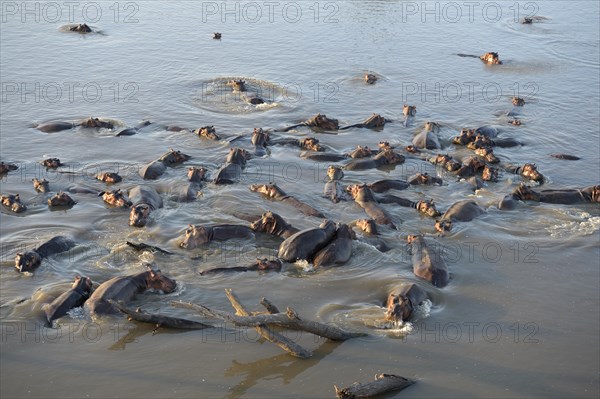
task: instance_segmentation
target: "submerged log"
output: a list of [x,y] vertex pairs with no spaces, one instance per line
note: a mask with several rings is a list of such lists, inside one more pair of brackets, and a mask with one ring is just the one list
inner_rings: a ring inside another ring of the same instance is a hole
[[337,397],[341,399],[366,398],[392,391],[401,390],[415,383],[413,381],[397,375],[383,373],[375,375],[375,381],[366,383],[358,383],[356,382],[345,388],[341,389],[334,385]]

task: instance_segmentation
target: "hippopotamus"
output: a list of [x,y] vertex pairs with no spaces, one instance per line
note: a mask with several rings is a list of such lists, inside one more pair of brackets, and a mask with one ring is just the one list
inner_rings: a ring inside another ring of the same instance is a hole
[[41,163],[44,167],[49,168],[57,168],[64,165],[65,164],[61,163],[60,159],[56,158],[50,158],[43,160]]
[[57,236],[40,245],[38,248],[22,253],[17,253],[15,259],[15,268],[20,272],[31,272],[39,267],[43,259],[69,250],[77,244],[67,237],[61,236]]
[[477,135],[467,144],[467,148],[474,150],[482,148],[490,148],[494,147],[507,148],[523,145],[521,142],[513,138],[508,138],[492,139],[487,136],[479,134],[475,134]]
[[187,249],[193,249],[201,245],[214,241],[223,241],[231,239],[250,239],[254,238],[253,230],[249,227],[240,225],[223,224],[208,226],[198,226],[189,224],[185,232],[185,235],[182,241],[180,242],[179,247]]
[[2,162],[0,162],[0,175],[2,175],[8,173],[9,171],[13,171],[18,169],[18,165]]
[[346,188],[346,190],[352,197],[357,204],[362,207],[369,216],[374,219],[377,224],[382,224],[389,225],[391,228],[396,229],[396,227],[392,220],[391,216],[383,209],[379,205],[372,192],[365,183],[360,185],[351,185]]
[[474,200],[462,200],[452,204],[442,216],[441,220],[436,221],[436,229],[440,232],[451,230],[452,221],[470,221],[485,213],[485,210],[478,205]]
[[444,288],[448,283],[449,277],[447,267],[442,257],[435,251],[429,247],[422,235],[409,235],[407,238],[407,242],[412,253],[413,271],[415,275],[428,281],[438,288]]
[[435,165],[439,166],[450,172],[455,172],[461,168],[461,164],[457,161],[447,154],[439,154],[434,157],[432,157],[429,161]]
[[103,172],[96,175],[96,179],[109,184],[113,184],[118,183],[122,181],[122,179],[120,175],[114,172]]
[[201,127],[193,131],[195,134],[202,138],[205,138],[211,140],[219,140],[222,138],[221,137],[217,135],[216,130],[212,124],[211,126],[207,126]]
[[251,138],[251,144],[255,147],[254,153],[258,156],[264,156],[267,152],[266,148],[270,143],[270,135],[261,128],[254,128]]
[[435,184],[442,185],[442,179],[438,177],[429,175],[428,173],[417,173],[416,175],[412,176],[408,179],[408,183],[411,185],[430,185]]
[[206,181],[206,177],[207,171],[204,167],[189,167],[188,170],[187,176],[189,181],[192,182],[200,183],[201,182]]
[[365,170],[369,169],[376,168],[386,165],[393,165],[400,164],[405,162],[405,157],[398,153],[390,149],[379,152],[376,156],[371,159],[355,159],[351,161],[344,166],[344,169],[349,170]]
[[90,117],[79,124],[79,126],[86,128],[99,128],[112,129],[114,128],[114,124],[112,122],[100,120],[99,118]]
[[287,127],[283,129],[284,132],[301,126],[305,126],[313,128],[318,128],[324,130],[339,130],[339,124],[337,119],[331,119],[324,115],[319,113],[313,117],[299,124],[294,125]]
[[251,223],[250,228],[256,232],[262,232],[287,239],[288,238],[300,230],[289,224],[279,215],[270,211],[262,214],[261,218]]
[[522,106],[525,104],[525,100],[523,98],[517,97],[512,97],[511,101],[514,106]]
[[567,154],[553,153],[555,154],[550,154],[550,156],[558,159],[565,160],[579,160],[582,158],[572,155]]
[[147,251],[151,253],[155,253],[157,252],[168,255],[171,255],[172,253],[156,246],[153,246],[142,242],[138,243],[133,243],[129,241],[126,241],[126,245],[130,247],[139,252],[142,252]]
[[489,64],[493,64],[498,65],[503,63],[500,60],[497,52],[488,52],[483,55],[479,57],[484,63]]
[[475,154],[481,157],[486,161],[493,164],[495,163],[499,163],[500,161],[495,155],[492,148],[486,147],[482,148],[479,148],[475,150]]
[[416,307],[428,298],[426,292],[415,283],[401,283],[390,292],[384,306],[387,310],[386,311],[385,319],[389,321],[401,323],[410,319]]
[[279,245],[278,258],[288,262],[294,262],[298,260],[302,260],[311,261],[316,253],[327,245],[333,238],[336,231],[336,224],[329,220],[324,220],[318,228],[311,228],[300,231],[287,238]]
[[247,91],[247,89],[245,85],[245,81],[240,79],[238,80],[232,79],[234,80],[230,80],[224,85],[231,87],[234,91],[239,92],[243,92]]
[[216,176],[214,180],[214,184],[233,184],[239,180],[243,170],[246,166],[246,161],[250,159],[250,155],[246,150],[238,148],[232,148],[231,147],[226,159],[226,163],[216,172]]
[[115,133],[115,137],[133,136],[134,135],[138,133],[140,129],[141,129],[152,124],[153,123],[147,120],[144,120],[134,127],[130,127],[124,128],[119,131]]
[[440,215],[434,204],[433,200],[420,200],[416,202],[403,198],[393,195],[385,195],[377,198],[380,203],[386,203],[384,204],[394,203],[401,206],[408,207],[415,209],[421,213],[427,216],[432,217],[436,217]]
[[149,289],[160,290],[167,294],[173,292],[176,288],[176,281],[169,278],[163,274],[158,270],[154,271],[149,268],[146,271],[130,275],[114,277],[98,286],[98,287],[86,302],[84,306],[89,310],[91,315],[110,314],[118,313],[120,311],[110,301],[117,301],[127,302],[135,298],[136,295],[144,292]]
[[522,121],[520,119],[514,118],[509,120],[508,121],[507,123],[512,125],[515,126],[520,126],[522,125]]
[[93,31],[92,30],[87,24],[83,23],[81,24],[77,24],[73,26],[69,27],[69,29],[68,30],[72,32],[83,33],[90,33]]
[[337,181],[343,179],[344,175],[342,168],[338,166],[334,165],[329,165],[327,171],[327,178],[332,181]]
[[10,210],[15,213],[19,213],[23,212],[28,208],[21,202],[19,194],[11,195],[2,195],[0,198],[2,204]]
[[402,112],[404,117],[415,116],[416,114],[416,106],[404,104]]
[[345,264],[350,259],[352,252],[352,242],[354,234],[350,227],[345,224],[340,224],[337,228],[336,232],[332,241],[319,251],[318,251],[314,257],[313,263],[314,267],[327,266],[339,266]]
[[407,181],[402,180],[388,179],[383,180],[379,180],[373,183],[367,184],[367,188],[368,187],[375,193],[381,193],[385,192],[389,190],[404,190],[411,186]]
[[538,171],[536,165],[533,163],[527,163],[522,166],[508,165],[504,167],[508,172],[516,174],[528,179],[536,182],[543,185],[544,180],[544,176]]
[[324,191],[324,196],[332,201],[332,202],[337,203],[341,200],[345,200],[345,194],[340,182],[339,181],[344,177],[343,170],[339,167],[334,165],[330,165],[327,170],[327,180],[325,184]]
[[338,130],[343,130],[355,127],[358,128],[363,128],[374,129],[383,128],[385,124],[391,121],[378,114],[374,113],[372,115],[363,121],[363,122],[343,127]]
[[93,285],[91,280],[87,277],[77,276],[72,284],[70,289],[63,293],[50,303],[43,306],[42,309],[45,312],[48,326],[52,326],[53,321],[66,315],[68,311],[74,308],[81,307],[84,303],[90,297]]
[[50,208],[59,207],[71,207],[75,205],[76,203],[69,195],[61,191],[56,194],[52,197],[48,199],[48,205]]
[[235,272],[258,271],[280,271],[282,267],[282,262],[278,259],[270,260],[266,258],[261,259],[257,258],[255,263],[249,266],[228,267],[216,268],[205,270],[199,273],[202,275],[206,275],[220,273]]
[[101,196],[104,202],[112,206],[118,207],[129,208],[132,206],[132,202],[122,193],[121,189],[117,189],[112,191],[99,193],[98,196]]
[[521,183],[513,192],[502,200],[499,205],[499,209],[513,209],[516,205],[515,201],[520,200],[526,200],[546,203],[561,204],[567,205],[583,203],[596,203],[600,202],[600,185],[591,186],[581,189],[549,189],[536,192],[529,187]]
[[273,140],[270,144],[277,145],[290,145],[297,146],[304,150],[310,151],[321,152],[325,150],[319,143],[319,140],[313,137],[308,137],[300,139],[288,138]]
[[363,237],[361,241],[363,241],[374,247],[381,252],[386,252],[391,249],[387,243],[382,239],[378,237],[379,233],[377,227],[377,225],[374,219],[359,219],[352,223],[352,224],[360,229],[363,233]]
[[222,38],[222,34],[219,32],[214,32],[213,35],[213,39],[218,40],[220,40]]
[[35,191],[44,193],[50,191],[49,187],[49,183],[45,178],[41,179],[33,178],[32,181],[34,188]]
[[325,218],[323,213],[291,196],[286,193],[274,183],[270,183],[268,184],[254,184],[250,186],[250,190],[262,194],[270,199],[284,202],[296,208],[301,212],[309,216],[312,216],[320,218]]
[[70,122],[66,122],[58,121],[56,122],[49,122],[41,124],[34,124],[33,127],[45,133],[53,133],[74,128],[77,124]]
[[162,208],[163,204],[162,198],[159,195],[154,188],[147,186],[136,186],[129,190],[128,195],[132,203],[129,220],[129,226],[140,227],[145,226],[148,221],[149,216],[151,212],[157,209]]
[[365,83],[372,85],[373,84],[378,80],[378,77],[374,74],[369,73],[365,73],[364,78]]
[[167,167],[173,166],[191,159],[191,156],[185,154],[180,151],[170,149],[167,153],[163,154],[158,160],[153,161],[147,165],[140,169],[139,173],[142,178],[147,179],[153,180],[158,178],[165,172]]
[[412,144],[414,147],[424,149],[438,149],[441,147],[438,139],[434,132],[424,129],[413,137]]
[[332,153],[325,153],[321,152],[317,153],[313,152],[303,152],[300,156],[304,159],[308,159],[321,162],[338,162],[348,158],[348,154]]
[[476,157],[468,157],[463,159],[463,162],[458,170],[454,173],[461,178],[467,178],[483,172],[484,169],[487,165],[480,158]]

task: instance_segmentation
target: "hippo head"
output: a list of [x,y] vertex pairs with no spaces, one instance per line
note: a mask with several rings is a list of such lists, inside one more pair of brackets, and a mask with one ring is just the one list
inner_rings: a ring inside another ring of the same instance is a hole
[[386,305],[387,311],[386,310],[385,320],[396,322],[401,322],[409,319],[413,311],[413,306],[410,300],[406,296],[393,293],[390,294],[387,299]]
[[42,160],[42,165],[46,167],[47,168],[56,168],[63,165],[62,164],[60,160],[61,159],[55,158],[49,158],[43,161]]
[[329,165],[327,171],[327,176],[330,181],[332,181],[341,180],[344,176],[343,170],[339,167],[334,165]]
[[230,148],[229,152],[226,158],[226,162],[231,163],[237,164],[243,167],[245,167],[246,163],[246,161],[250,159],[250,157],[251,157],[249,152],[243,149],[237,148]]
[[437,123],[436,122],[426,121],[424,127],[425,131],[430,132],[435,132],[439,131],[440,127],[441,126]]
[[474,140],[468,143],[467,146],[470,149],[476,150],[476,149],[492,147],[493,146],[493,142],[487,136],[479,134],[477,134]]
[[138,205],[131,207],[129,222],[129,226],[139,227],[143,227],[147,224],[149,216],[151,212],[150,206],[146,204],[138,204]]
[[349,225],[343,223],[339,223],[337,224],[336,235],[338,238],[341,238],[356,239],[356,235]]
[[452,141],[454,144],[461,145],[466,145],[475,139],[476,136],[475,129],[472,129],[462,128],[458,136],[454,137]]
[[417,234],[415,235],[408,235],[407,238],[407,244],[412,244],[412,243],[422,239],[423,236],[421,234]]
[[521,23],[524,24],[532,24],[533,22],[533,18],[529,17],[524,17],[524,18]]
[[541,183],[543,183],[544,179],[543,175],[538,171],[536,165],[534,164],[526,163],[521,169],[521,175],[531,180]]
[[591,201],[600,203],[600,185],[597,185],[592,187],[591,197]]
[[432,176],[431,176],[427,173],[417,173],[417,174],[409,179],[409,183],[413,185],[425,185],[432,184],[434,180]]
[[522,183],[512,192],[513,196],[519,199],[524,201],[527,200],[534,201],[538,201],[539,203],[540,198],[540,194],[534,191],[529,187]]
[[498,53],[496,52],[488,52],[483,55],[479,57],[484,63],[497,65],[502,63],[499,59]]
[[171,279],[167,277],[159,270],[153,270],[148,266],[147,266],[149,270],[146,275],[146,284],[148,289],[160,290],[167,294],[173,292],[176,288],[176,281]]
[[328,118],[326,115],[319,113],[313,118],[309,121],[308,125],[318,127],[325,130],[339,130],[339,124],[337,119]]
[[440,213],[435,207],[433,200],[421,200],[416,203],[416,208],[419,212],[431,217],[435,217],[440,216]]
[[95,177],[99,180],[106,183],[110,183],[113,184],[122,181],[122,178],[117,173],[111,172],[102,172],[104,173],[100,173]]
[[445,169],[450,172],[453,172],[458,170],[461,168],[461,164],[453,159],[452,159],[444,165]]
[[374,197],[372,192],[366,184],[357,184],[353,185],[346,186],[346,191],[350,194],[355,201],[361,202],[365,202],[374,201]]
[[44,193],[49,191],[49,182],[44,178],[40,180],[36,178],[34,178],[33,180],[32,178],[33,185],[35,190],[39,192],[44,192]]
[[463,163],[464,165],[471,168],[476,173],[483,171],[483,170],[486,166],[486,165],[480,158],[476,157],[469,157],[465,159],[464,158]]
[[262,258],[264,259],[257,258],[256,261],[257,261],[256,265],[257,265],[258,270],[273,270],[277,271],[281,270],[282,266],[282,263],[280,259],[269,260],[266,258]]
[[435,164],[436,165],[445,165],[450,161],[452,160],[452,156],[451,158],[448,154],[438,154],[438,155],[432,158],[431,159],[431,163]]
[[98,118],[91,117],[81,123],[81,126],[87,128],[104,128],[111,129],[115,126],[110,122],[106,121],[103,121]]
[[319,140],[313,137],[308,137],[300,140],[300,144],[301,148],[306,150],[313,151],[318,151],[316,152],[324,151],[324,148],[319,144]]
[[263,213],[261,218],[251,223],[250,228],[255,231],[263,232],[271,234],[275,233],[279,227],[285,226],[286,224],[280,216],[270,211],[269,212]]
[[384,126],[386,122],[386,119],[382,116],[378,114],[374,113],[364,122],[364,125],[370,128],[375,128]]
[[78,24],[69,28],[69,31],[81,33],[88,33],[92,32],[92,30],[87,24],[83,23],[84,24]]
[[373,151],[369,148],[370,147],[357,145],[357,148],[350,153],[348,155],[352,158],[364,158],[372,155]]
[[269,137],[268,133],[264,132],[262,128],[254,128],[253,133],[251,139],[251,143],[256,146],[260,146],[265,147],[268,145],[269,141]]
[[15,259],[15,268],[20,272],[30,272],[37,268],[41,263],[41,256],[37,252],[33,251],[29,251],[24,253],[17,253]]
[[178,245],[182,248],[189,249],[193,249],[203,244],[207,243],[211,241],[211,234],[212,230],[203,226],[197,226],[189,224],[185,232],[184,240]]
[[403,114],[405,117],[414,116],[416,113],[416,106],[404,104],[403,107]]
[[52,207],[66,207],[75,205],[76,203],[69,195],[63,192],[59,192],[48,200],[48,205]]
[[487,165],[483,168],[482,175],[482,179],[485,181],[490,181],[494,182],[498,180],[499,174],[499,172],[497,168],[491,167]]
[[378,232],[376,223],[374,219],[369,219],[363,218],[365,219],[360,219],[356,221],[356,226],[361,229],[364,233],[371,235],[378,235]]
[[159,158],[159,161],[162,161],[165,165],[169,166],[184,162],[192,158],[191,157],[191,156],[185,154],[178,150],[176,150],[170,149],[169,151]]
[[132,204],[124,195],[120,189],[109,192],[105,192],[101,193],[103,201],[110,205],[118,207],[130,207]]
[[419,153],[422,151],[413,145],[409,145],[405,147],[405,150],[410,153]]
[[376,75],[368,73],[367,72],[364,76],[364,79],[365,83],[370,84],[374,84],[378,79]]
[[240,79],[241,80],[231,80],[227,82],[227,86],[231,86],[234,92],[235,91],[242,92],[246,91],[245,81]]
[[511,100],[512,104],[515,106],[523,106],[525,104],[525,100],[523,98],[517,97],[513,97]]
[[198,136],[206,138],[212,140],[220,140],[220,138],[216,133],[216,129],[212,126],[206,126],[198,128],[194,131]]
[[222,34],[218,32],[214,32],[213,35],[213,39],[214,39],[218,40],[222,38]]
[[77,276],[76,276],[74,281],[71,286],[71,288],[77,291],[82,295],[89,297],[91,293],[93,285],[91,279],[87,277]]
[[522,124],[521,120],[515,118],[515,119],[510,120],[508,123],[515,126],[521,126]]
[[206,175],[207,171],[204,167],[189,167],[188,170],[187,176],[189,181],[194,182],[200,182],[204,180]]
[[266,196],[269,198],[280,198],[286,196],[285,192],[284,192],[274,183],[269,182],[271,183],[267,184],[254,184],[250,186],[250,191],[257,192]]
[[447,231],[450,231],[452,227],[452,223],[450,220],[444,219],[440,219],[442,220],[436,220],[435,224],[435,228],[439,233],[443,233]]
[[385,158],[387,164],[392,165],[400,163],[403,163],[405,160],[404,156],[390,149],[388,149],[379,153],[378,156],[380,158]]
[[380,151],[384,151],[389,149],[393,149],[394,147],[387,141],[380,141],[378,144],[378,146]]
[[26,206],[21,203],[19,194],[3,196],[2,195],[1,200],[1,201],[3,205],[11,209],[12,212],[18,213],[22,212],[26,210]]
[[493,163],[499,163],[499,159],[494,155],[493,150],[493,149],[486,147],[482,147],[484,148],[479,148],[475,150],[475,154],[484,158],[486,162]]

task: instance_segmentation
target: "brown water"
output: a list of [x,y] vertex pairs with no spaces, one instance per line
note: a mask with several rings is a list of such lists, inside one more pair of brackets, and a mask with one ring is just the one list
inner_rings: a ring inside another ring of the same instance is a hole
[[[365,243],[355,242],[352,259],[344,267],[314,271],[301,264],[285,264],[282,273],[199,276],[199,271],[212,267],[247,265],[258,256],[273,256],[280,241],[262,236],[184,252],[176,247],[187,223],[244,222],[231,215],[237,211],[256,214],[272,209],[298,228],[314,227],[320,222],[248,191],[249,184],[275,181],[286,191],[343,223],[364,217],[364,211],[351,201],[334,204],[321,196],[327,164],[300,159],[298,149],[272,146],[270,156],[251,159],[241,182],[231,186],[204,185],[202,198],[190,203],[175,202],[169,192],[185,180],[186,165],[202,165],[216,171],[229,149],[227,142],[204,142],[190,133],[169,133],[158,125],[202,126],[212,124],[222,136],[249,135],[254,127],[279,128],[322,112],[346,125],[357,122],[376,112],[400,122],[402,103],[417,104],[417,115],[407,127],[392,122],[381,132],[353,129],[317,138],[339,152],[385,140],[408,145],[413,133],[428,119],[444,124],[440,137],[447,140],[461,128],[491,124],[525,143],[523,147],[496,150],[506,163],[536,162],[551,188],[582,187],[600,183],[598,2],[481,3],[469,19],[469,7],[448,3],[437,3],[440,17],[425,13],[420,2],[373,1],[353,2],[281,3],[270,19],[265,3],[235,3],[177,2],[164,5],[157,2],[103,3],[79,3],[72,22],[63,4],[61,19],[54,21],[55,3],[29,3],[33,14],[24,14],[21,3],[3,2],[0,46],[2,79],[1,160],[17,163],[21,167],[1,180],[1,193],[20,193],[29,209],[19,217],[1,210],[1,397],[334,397],[333,386],[371,379],[376,372],[396,373],[418,381],[398,397],[599,397],[599,242],[600,210],[597,205],[524,205],[513,211],[499,211],[494,205],[520,181],[507,173],[474,196],[464,183],[444,174],[445,186],[412,188],[399,194],[412,199],[433,198],[441,210],[460,199],[473,198],[489,210],[483,217],[458,225],[442,239],[433,235],[433,221],[405,208],[386,206],[401,230],[381,229],[394,249],[384,255]],[[369,333],[368,337],[338,344],[293,332],[285,333],[315,353],[309,360],[296,359],[259,340],[254,330],[152,331],[152,327],[113,317],[94,322],[77,309],[52,329],[40,327],[40,307],[64,290],[76,274],[88,275],[96,285],[112,277],[141,271],[143,261],[151,261],[179,282],[177,292],[166,296],[150,293],[139,296],[134,305],[166,314],[194,317],[191,313],[168,306],[171,300],[191,301],[230,311],[223,289],[231,288],[254,310],[263,295],[281,307],[293,306],[302,316]],[[72,194],[79,204],[67,211],[48,211],[45,195],[34,193],[30,179],[45,176],[54,191],[78,185],[100,191],[106,186],[91,177],[98,171],[118,171],[125,179],[115,187],[127,188],[143,183],[136,170],[173,147],[194,157],[185,165],[171,169],[153,184],[166,202],[144,229],[128,227],[126,210],[108,209],[96,195]],[[449,286],[440,290],[421,282],[433,304],[402,330],[384,331],[371,327],[384,315],[380,303],[397,282],[416,281],[404,241],[407,234],[422,232],[443,252],[452,276]],[[146,118],[157,123],[134,136],[115,138],[109,131],[75,130],[45,135],[29,125],[50,120],[76,120],[90,115],[114,119],[129,127]],[[33,276],[15,274],[12,261],[17,250],[31,249],[57,234],[70,235],[81,244],[66,254],[46,259]],[[412,160],[393,169],[346,173],[344,183],[369,182],[384,178],[406,178],[418,171],[441,173],[425,162]],[[274,103],[257,107],[246,105],[219,84],[230,77],[242,77]],[[175,255],[138,255],[125,247],[125,240],[144,241],[172,251]],[[526,99],[521,127],[508,126],[503,114],[512,109],[510,99],[515,93]],[[506,64],[489,68],[476,59],[456,57],[456,53],[479,54],[497,50]],[[85,21],[103,32],[86,36],[59,31],[61,24]],[[48,157],[60,157],[70,175],[45,171],[37,162]],[[516,9],[521,17],[532,13],[546,18],[528,26],[514,22]],[[367,87],[360,79],[365,70],[380,74],[380,83]],[[548,157],[551,152],[573,153],[583,159],[571,163]],[[222,41],[211,40],[213,31],[223,32]],[[300,128],[288,137],[313,134]]]

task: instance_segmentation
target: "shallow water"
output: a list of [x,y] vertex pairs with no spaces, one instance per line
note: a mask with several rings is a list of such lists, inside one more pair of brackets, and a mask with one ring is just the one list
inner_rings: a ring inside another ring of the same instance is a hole
[[[597,2],[501,3],[501,13],[495,22],[496,2],[476,8],[471,22],[466,5],[455,23],[450,3],[439,3],[439,22],[415,3],[393,1],[282,3],[270,20],[264,3],[222,3],[186,1],[164,4],[158,2],[94,3],[83,17],[81,2],[72,21],[63,7],[61,20],[51,21],[53,3],[37,3],[40,15],[22,14],[21,3],[3,2],[0,46],[2,81],[0,159],[20,166],[1,180],[1,193],[20,193],[29,210],[18,216],[1,209],[0,315],[2,319],[0,392],[3,397],[213,397],[333,397],[333,387],[369,380],[378,372],[395,373],[419,381],[397,397],[599,397],[600,210],[597,205],[526,204],[513,211],[499,211],[494,205],[521,180],[507,173],[474,196],[467,186],[415,159],[392,169],[346,172],[344,183],[369,182],[384,178],[406,178],[419,171],[438,173],[446,180],[442,187],[416,187],[397,194],[413,199],[432,198],[442,211],[459,199],[473,198],[489,211],[472,222],[458,223],[446,237],[434,237],[433,221],[409,209],[387,206],[400,230],[380,229],[394,249],[384,254],[365,243],[355,242],[351,262],[340,268],[314,271],[301,264],[285,264],[282,273],[245,273],[200,277],[199,272],[207,268],[249,265],[256,257],[275,256],[279,241],[261,236],[184,252],[176,246],[188,223],[246,223],[232,216],[236,211],[257,214],[270,209],[298,228],[315,227],[319,222],[280,203],[268,201],[248,189],[249,184],[275,181],[284,190],[343,223],[364,217],[364,211],[352,202],[334,204],[321,196],[327,164],[301,159],[297,148],[274,146],[268,156],[250,160],[240,183],[229,186],[205,185],[198,200],[181,204],[170,199],[172,188],[185,181],[186,165],[202,165],[214,171],[222,164],[229,149],[227,139],[251,133],[253,128],[278,129],[321,113],[340,119],[340,126],[359,122],[375,112],[395,121],[379,132],[353,128],[333,134],[315,134],[307,129],[272,134],[284,137],[313,136],[340,153],[384,140],[405,146],[427,119],[444,124],[439,136],[444,143],[462,127],[497,126],[502,136],[519,138],[525,146],[495,151],[505,163],[535,162],[548,179],[547,188],[582,187],[600,183],[599,38]],[[294,359],[272,344],[259,342],[254,330],[152,331],[154,327],[109,317],[94,323],[76,309],[53,330],[40,327],[41,306],[66,289],[76,273],[90,276],[96,285],[112,277],[141,271],[143,261],[153,262],[178,283],[177,292],[166,296],[150,293],[139,296],[134,305],[172,315],[195,317],[189,312],[168,306],[171,300],[190,301],[229,311],[223,289],[231,288],[254,310],[263,295],[281,307],[292,306],[303,316],[371,333],[368,337],[337,344],[294,332],[285,333],[315,353],[309,360]],[[194,157],[151,183],[161,192],[165,205],[144,229],[127,226],[127,211],[107,208],[94,194],[72,194],[78,204],[68,211],[48,211],[45,195],[34,193],[30,179],[45,176],[54,192],[76,185],[100,191],[107,187],[92,178],[99,171],[118,171],[125,179],[114,187],[127,188],[143,182],[137,170],[173,147]],[[417,232],[425,233],[444,255],[452,276],[449,286],[440,290],[419,282],[429,293],[433,305],[404,332],[373,330],[373,322],[384,313],[379,306],[398,281],[415,281],[404,237]],[[77,120],[91,116],[113,119],[130,127],[147,118],[155,123],[134,136],[115,138],[109,130],[77,129],[49,134],[31,128],[31,124],[54,120]],[[15,274],[12,261],[17,250],[31,249],[57,234],[70,235],[82,244],[68,253],[46,259],[33,276]],[[251,107],[221,85],[231,78],[243,78],[270,103]],[[213,124],[224,141],[205,141],[188,132],[167,132],[166,124],[192,128]],[[144,241],[176,253],[171,256],[133,253],[124,241]],[[524,97],[527,103],[518,111],[524,126],[508,126],[506,116],[512,95]],[[456,57],[456,53],[477,54],[497,50],[505,65],[485,66],[477,59]],[[86,35],[60,31],[59,26],[84,20],[103,33]],[[47,157],[60,157],[68,174],[46,171],[37,163]],[[417,105],[417,114],[407,127],[401,125],[403,103]],[[516,8],[520,17],[530,14],[546,17],[529,26],[515,22]],[[367,70],[381,77],[374,86],[366,86],[360,78]],[[578,155],[580,161],[563,161],[548,156],[558,152]],[[263,18],[253,23],[255,6],[259,5]],[[215,31],[224,33],[221,41],[210,39]],[[93,19],[96,7],[103,13],[97,21]],[[236,145],[249,146],[242,138]]]

